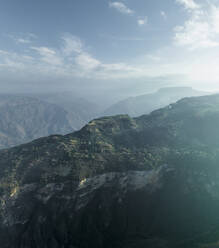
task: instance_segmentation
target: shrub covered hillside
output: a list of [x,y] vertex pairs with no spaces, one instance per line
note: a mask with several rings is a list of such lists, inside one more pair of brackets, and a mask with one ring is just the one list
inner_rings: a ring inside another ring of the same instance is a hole
[[218,247],[219,235],[219,128],[219,95],[187,98],[169,106],[138,118],[131,118],[125,115],[95,119],[79,131],[65,136],[56,135],[36,140],[28,144],[5,150],[0,151],[0,242],[2,248],[26,248],[57,247],[86,248],[90,247],[103,248],[126,247],[173,248]]

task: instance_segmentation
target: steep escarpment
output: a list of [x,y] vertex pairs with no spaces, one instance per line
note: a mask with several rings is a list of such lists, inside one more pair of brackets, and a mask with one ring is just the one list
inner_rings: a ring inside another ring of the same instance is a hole
[[219,219],[217,214],[219,205],[219,134],[218,130],[219,120],[219,95],[184,99],[163,109],[158,110],[142,117],[133,119],[126,115],[111,117],[106,117],[92,121],[79,131],[65,136],[57,135],[39,139],[30,143],[7,150],[0,151],[0,240],[3,248],[10,247],[20,248],[39,247],[110,247],[148,247],[152,248],[165,247],[216,247],[219,237]]

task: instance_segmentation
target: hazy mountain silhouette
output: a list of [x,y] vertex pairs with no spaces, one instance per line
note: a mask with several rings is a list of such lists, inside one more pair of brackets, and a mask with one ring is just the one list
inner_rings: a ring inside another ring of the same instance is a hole
[[173,103],[181,99],[181,98],[193,96],[200,96],[208,94],[208,93],[192,89],[191,87],[168,87],[166,88],[162,88],[157,91],[157,92],[134,97],[131,97],[121,101],[113,105],[106,110],[104,111],[103,115],[110,116],[120,114],[127,114],[133,117],[136,117],[145,114],[147,114],[159,108],[161,108],[168,105],[168,104]]

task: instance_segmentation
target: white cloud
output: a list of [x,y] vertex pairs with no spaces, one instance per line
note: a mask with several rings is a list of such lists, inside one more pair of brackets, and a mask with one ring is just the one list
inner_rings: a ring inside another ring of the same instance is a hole
[[161,61],[161,58],[158,56],[151,54],[150,54],[145,57],[155,62],[157,62]]
[[62,63],[62,58],[59,56],[58,56],[56,51],[50,48],[46,47],[31,47],[31,49],[37,51],[41,57],[41,59],[42,61],[52,65],[62,65],[63,61]]
[[25,33],[23,34],[15,35],[9,34],[11,35],[6,35],[15,41],[16,43],[27,44],[31,43],[38,37],[32,33]]
[[90,55],[86,53],[82,53],[76,57],[75,60],[76,64],[80,66],[82,68],[80,69],[87,70],[93,70],[97,68],[97,67],[101,65],[101,62],[94,58]]
[[160,12],[160,13],[164,20],[165,19],[166,21],[167,17],[167,14],[163,11]]
[[175,27],[175,33],[174,40],[177,45],[182,46],[187,46],[189,49],[206,48],[216,47],[219,46],[219,8],[213,5],[209,5],[206,9],[202,8],[191,8],[190,6],[189,13],[189,19],[185,21],[184,25]]
[[212,4],[211,9],[210,21],[212,24],[212,31],[217,34],[219,34],[219,7],[213,6]]
[[26,44],[31,43],[30,39],[17,38],[16,40],[19,44],[20,43]]
[[131,15],[134,14],[134,11],[127,7],[124,3],[120,2],[109,2],[109,7],[113,8],[122,13],[125,14]]
[[[77,52],[73,51],[71,58],[69,60],[69,53],[65,54],[63,51],[63,45],[55,49],[44,46],[36,47],[30,47],[30,50],[26,50],[21,53],[15,53],[7,51],[0,50],[0,71],[4,70],[5,72],[8,71],[12,72],[18,75],[22,74],[24,78],[33,75],[37,75],[37,77],[54,78],[64,78],[73,79],[78,77],[86,79],[86,78],[99,80],[100,79],[108,80],[113,79],[122,79],[135,78],[141,76],[147,75],[149,71],[143,66],[132,65],[125,63],[105,63],[97,59],[85,50],[87,49],[80,45],[80,50],[77,49]],[[37,53],[31,53],[31,57],[29,54],[31,50]]]
[[100,64],[101,66],[101,62],[96,59],[90,54],[87,52],[86,52],[82,42],[81,39],[68,33],[62,37],[63,42],[64,40],[64,45],[62,48],[63,59],[70,56],[77,66],[79,66],[81,70],[85,71],[87,70],[88,71],[96,69]]
[[63,46],[62,50],[64,54],[69,56],[70,55],[74,52],[75,53],[80,53],[82,51],[82,47],[83,45],[81,40],[77,37],[70,34],[64,34],[62,38],[64,42],[64,46]]
[[138,21],[138,25],[141,26],[146,25],[148,22],[148,18],[146,17],[143,18],[139,17],[137,23]]
[[143,26],[147,24],[148,22],[148,18],[147,16],[143,17],[136,17],[135,13],[132,9],[128,8],[124,3],[120,2],[109,2],[109,7],[112,8],[113,8],[120,12],[124,14],[130,15],[134,15],[135,16],[137,20],[137,23],[139,26]]
[[182,5],[187,9],[192,10],[200,8],[200,4],[199,6],[194,0],[176,0],[176,2]]
[[[199,51],[189,51],[172,47],[167,50],[158,51],[145,54],[138,58],[133,58],[132,62],[121,61],[116,63],[113,62],[107,63],[97,58],[87,51],[86,47],[80,42],[76,46],[72,46],[64,52],[64,48],[69,46],[63,44],[63,37],[60,37],[60,46],[53,48],[43,46],[35,47],[31,46],[29,50],[25,49],[21,52],[16,53],[8,51],[0,50],[0,74],[2,79],[2,75],[9,71],[8,76],[19,79],[21,74],[23,79],[29,80],[40,79],[45,81],[48,79],[59,81],[64,81],[68,80],[72,82],[76,78],[96,80],[125,80],[141,79],[147,77],[158,77],[176,75],[180,75],[179,80],[184,81],[183,75],[187,75],[188,80],[196,80],[206,79],[210,72],[210,79],[213,80],[219,75],[217,66],[218,62],[217,54],[212,51],[212,56],[208,55],[205,58],[201,52],[199,56]],[[215,24],[217,19],[217,9],[212,9],[213,14],[211,16]],[[80,41],[80,38],[68,34],[67,37],[74,37],[73,41]],[[218,27],[212,25],[212,29],[216,32]],[[177,32],[181,32],[179,29]]]

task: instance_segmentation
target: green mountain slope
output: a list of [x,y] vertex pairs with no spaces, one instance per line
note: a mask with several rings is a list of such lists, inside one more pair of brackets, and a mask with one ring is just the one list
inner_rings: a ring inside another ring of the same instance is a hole
[[1,247],[27,248],[32,247],[114,247],[185,248],[218,247],[217,243],[219,239],[219,219],[218,215],[219,199],[219,134],[218,130],[219,122],[219,95],[186,98],[165,108],[155,111],[150,114],[133,119],[126,115],[102,118],[92,121],[79,131],[65,136],[57,135],[39,139],[28,144],[9,149],[0,151],[0,239]]

